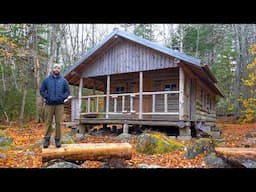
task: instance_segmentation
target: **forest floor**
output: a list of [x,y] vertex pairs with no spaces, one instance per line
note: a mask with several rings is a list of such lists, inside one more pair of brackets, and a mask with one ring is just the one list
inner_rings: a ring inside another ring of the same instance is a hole
[[[12,144],[6,147],[0,147],[0,168],[42,168],[42,159],[41,155],[43,138],[45,131],[45,125],[31,122],[22,126],[12,126],[8,127],[0,126],[0,135],[6,135],[12,139]],[[132,157],[130,160],[126,160],[128,167],[133,168],[139,167],[140,164],[155,165],[159,166],[162,168],[207,168],[203,160],[206,154],[200,154],[194,159],[185,159],[184,157],[185,151],[178,151],[155,155],[146,155],[136,152],[135,147],[137,135],[132,135],[132,138],[129,143],[133,146]],[[221,121],[217,123],[222,132],[221,137],[225,139],[224,146],[231,147],[244,147],[246,142],[246,135],[250,132],[256,132],[256,123],[244,124],[231,124]],[[76,143],[82,142],[85,143],[98,143],[102,142],[109,143],[121,142],[108,135],[103,135],[101,136],[89,136],[82,140]],[[102,162],[96,161],[87,161],[80,166],[83,168],[97,168],[102,166]],[[189,145],[195,141],[194,137],[191,141],[183,141],[184,145]],[[63,134],[70,132],[70,128],[62,128]],[[256,147],[256,145],[252,145],[249,147]]]

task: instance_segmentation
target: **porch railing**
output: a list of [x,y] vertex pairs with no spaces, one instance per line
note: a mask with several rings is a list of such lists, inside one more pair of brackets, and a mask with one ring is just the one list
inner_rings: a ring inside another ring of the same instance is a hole
[[[99,95],[82,96],[81,99],[86,100],[85,107],[86,105],[86,111],[81,111],[81,115],[88,115],[92,114],[99,115],[106,115],[106,118],[108,118],[108,115],[134,114],[139,114],[139,112],[134,110],[134,102],[136,97],[138,97],[138,101],[139,99],[139,92],[135,93],[129,93],[113,94],[109,94],[109,100],[110,100],[109,104],[113,105],[105,108],[101,106],[106,104],[107,94]],[[139,102],[143,102],[146,95],[147,96],[151,96],[152,107],[151,110],[146,111],[142,111],[142,115],[179,115],[179,109],[176,111],[169,111],[168,108],[168,95],[179,94],[179,91],[159,91],[157,92],[142,92],[142,98],[143,101],[139,101]],[[159,95],[163,95],[163,102],[164,104],[163,111],[156,110],[156,96]],[[117,110],[119,109],[117,108],[121,108],[121,110]],[[129,97],[128,102],[127,101],[127,97],[128,99]],[[179,99],[177,99],[178,103]],[[120,103],[121,103],[121,107],[120,107]],[[108,109],[112,109],[111,111]]]

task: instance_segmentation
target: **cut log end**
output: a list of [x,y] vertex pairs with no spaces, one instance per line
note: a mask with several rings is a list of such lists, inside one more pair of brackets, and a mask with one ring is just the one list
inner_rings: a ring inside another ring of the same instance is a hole
[[52,146],[48,148],[43,148],[42,151],[42,162],[46,162],[53,159],[61,159],[69,161],[77,161],[94,160],[98,161],[105,160],[110,158],[131,159],[132,155],[132,146],[128,143],[84,143],[80,144],[63,144],[61,148],[56,148]]

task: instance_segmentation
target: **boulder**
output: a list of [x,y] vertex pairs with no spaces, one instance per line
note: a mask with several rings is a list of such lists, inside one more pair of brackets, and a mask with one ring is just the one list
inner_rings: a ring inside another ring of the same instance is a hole
[[12,144],[12,139],[9,137],[5,135],[0,135],[0,147],[5,146]]
[[209,153],[214,152],[214,144],[213,140],[206,138],[202,138],[198,139],[195,143],[195,144],[188,148],[187,153],[186,151],[185,158],[188,159],[192,159],[196,157],[198,155],[205,152],[209,154]]
[[51,165],[46,167],[47,168],[80,168],[80,166],[70,162],[57,162],[59,163],[55,163]]
[[65,135],[61,138],[61,143],[64,144],[74,144],[75,143],[71,136]]
[[131,138],[131,135],[127,133],[123,133],[114,138],[117,140],[124,142],[129,142]]
[[184,145],[179,142],[169,138],[166,135],[158,133],[145,133],[143,134],[142,134],[137,138],[136,149],[138,152],[146,154],[156,154],[170,152],[172,151],[184,149]]
[[203,159],[208,168],[230,168],[230,167],[222,158],[218,157],[217,157],[215,153],[212,153]]

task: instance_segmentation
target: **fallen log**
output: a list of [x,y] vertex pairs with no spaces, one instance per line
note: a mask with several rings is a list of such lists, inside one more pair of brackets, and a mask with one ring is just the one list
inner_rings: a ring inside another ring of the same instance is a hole
[[255,168],[256,164],[256,148],[234,148],[220,147],[216,147],[215,149],[216,155],[223,158],[226,162],[235,167],[240,167]]
[[104,160],[112,158],[129,159],[131,159],[132,153],[132,146],[128,143],[84,143],[80,144],[62,144],[61,148],[56,148],[53,146],[48,147],[50,148],[43,148],[42,151],[42,161],[45,162],[54,159],[62,159],[68,161],[79,161],[92,160],[97,161]]
[[256,148],[236,148],[220,147],[216,147],[215,150],[217,155],[230,156],[235,157],[248,159],[252,159],[256,160]]

